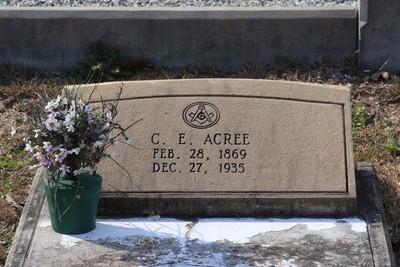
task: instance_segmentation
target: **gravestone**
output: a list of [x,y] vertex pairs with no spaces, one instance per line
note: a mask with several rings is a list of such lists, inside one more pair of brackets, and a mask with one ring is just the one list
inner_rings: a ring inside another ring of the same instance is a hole
[[[117,121],[124,126],[137,122],[126,134],[133,140],[131,145],[120,144],[108,152],[116,152],[115,159],[120,165],[109,159],[101,162],[98,172],[103,176],[103,189],[99,210],[101,216],[131,216],[155,214],[166,216],[270,217],[275,216],[348,216],[356,214],[356,194],[352,150],[350,93],[346,87],[278,81],[250,80],[203,79],[197,80],[142,81],[99,84],[90,101],[96,106],[101,101],[113,101],[119,88],[123,86]],[[88,85],[84,90],[84,96],[88,96],[94,85]]]

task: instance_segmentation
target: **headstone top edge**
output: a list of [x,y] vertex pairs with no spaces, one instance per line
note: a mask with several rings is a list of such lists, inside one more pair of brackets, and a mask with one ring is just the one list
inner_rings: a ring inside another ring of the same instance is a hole
[[95,102],[102,100],[111,100],[115,98],[116,91],[122,86],[124,89],[120,99],[140,98],[150,96],[154,97],[177,96],[189,96],[193,95],[203,97],[214,96],[219,95],[248,97],[253,96],[289,99],[293,100],[347,104],[349,103],[350,95],[349,87],[336,85],[307,83],[294,81],[249,79],[210,79],[188,79],[166,80],[126,81],[108,82],[104,83],[67,86],[68,90],[76,89],[82,93],[85,99],[96,86],[96,92],[92,96],[92,101]]

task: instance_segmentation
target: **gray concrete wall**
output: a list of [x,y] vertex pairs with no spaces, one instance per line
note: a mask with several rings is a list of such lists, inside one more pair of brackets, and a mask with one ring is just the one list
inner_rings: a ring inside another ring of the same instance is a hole
[[320,8],[270,9],[135,9],[126,8],[120,9],[42,8],[38,9],[28,8],[0,8],[0,62],[46,69],[70,68],[87,55],[90,43],[100,40],[120,50],[123,56],[150,58],[157,66],[182,67],[187,65],[206,66],[214,65],[226,69],[242,66],[248,63],[271,63],[278,57],[284,57],[306,63],[322,62],[326,60],[339,62],[352,57],[357,49],[357,8],[338,8],[332,9]]
[[383,65],[384,70],[396,71],[400,70],[400,0],[359,0],[360,20],[360,38],[359,47],[360,51],[359,58],[359,64],[361,68],[380,69]]

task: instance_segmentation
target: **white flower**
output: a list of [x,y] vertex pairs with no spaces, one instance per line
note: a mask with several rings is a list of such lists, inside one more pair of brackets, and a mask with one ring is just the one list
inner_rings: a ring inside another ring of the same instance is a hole
[[13,125],[11,128],[11,132],[10,133],[12,138],[16,133],[16,129]]
[[75,148],[68,151],[69,154],[74,154],[78,155],[80,152],[80,148],[78,147],[79,148]]
[[67,125],[66,128],[67,128],[67,132],[75,132],[75,130],[74,126],[70,125]]
[[97,63],[99,64],[93,65],[91,67],[92,70],[96,70],[101,69],[101,68],[103,64],[101,63]]
[[23,150],[30,152],[34,151],[33,150],[33,147],[31,146],[31,142],[29,142],[25,144],[25,149]]
[[41,133],[41,130],[39,129],[35,130],[33,130],[35,133],[34,137],[36,138],[40,135],[38,134]]
[[111,126],[109,125],[111,124],[107,123],[103,126],[102,131],[106,130]]
[[108,122],[112,121],[113,117],[112,118],[112,113],[111,112],[107,112],[106,115],[107,121],[110,121]]
[[27,140],[27,144],[26,142],[24,150],[29,152],[33,152],[34,150],[38,149],[38,146],[37,145],[33,147],[32,148],[31,141],[29,140]]
[[63,123],[66,127],[68,132],[75,132],[75,129],[73,125],[75,124],[76,120],[76,116],[74,111],[72,111],[66,115],[65,120]]
[[54,104],[52,100],[50,103],[49,101],[45,107],[45,109],[48,113],[49,112],[53,111]]
[[109,154],[108,152],[108,157],[110,157],[110,158],[115,160],[116,153],[114,152],[110,152]]
[[50,131],[54,131],[59,129],[60,125],[60,122],[55,118],[54,114],[50,114],[48,118],[45,122],[45,124],[46,128]]
[[72,111],[68,113],[65,118],[64,125],[73,125],[76,121],[76,116],[74,111]]
[[94,167],[90,167],[88,170],[90,175],[94,175],[92,174],[97,170],[98,166],[98,164],[94,164],[96,165]]
[[132,145],[133,141],[134,140],[128,139],[126,139],[125,142],[126,144],[131,145]]
[[106,140],[104,141],[108,142],[111,140],[112,136],[109,134],[103,134],[99,136],[100,141],[101,140]]
[[75,171],[73,172],[74,176],[77,176],[81,174],[82,172],[83,174],[83,170],[81,169],[77,170],[73,170]]
[[47,103],[46,107],[45,105],[45,110],[48,112],[52,112],[55,107],[56,109],[59,105],[61,100],[61,96],[59,94],[57,98],[58,99],[54,99]]
[[81,111],[84,111],[86,113],[90,113],[91,111],[90,106],[84,102],[80,99],[77,101],[77,105]]
[[78,99],[77,104],[77,106],[82,108],[85,104],[82,100],[83,99]]
[[76,115],[76,102],[74,101],[72,101],[69,109],[69,113],[74,114],[75,117]]
[[68,103],[68,99],[64,97],[61,99],[61,103],[64,105],[67,105]]

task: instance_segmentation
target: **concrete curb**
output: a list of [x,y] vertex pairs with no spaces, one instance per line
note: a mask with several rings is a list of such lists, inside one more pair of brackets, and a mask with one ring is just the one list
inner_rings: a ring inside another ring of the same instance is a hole
[[338,18],[347,19],[357,17],[357,9],[354,7],[336,7],[332,8],[324,7],[307,7],[295,8],[291,7],[271,8],[237,8],[233,7],[221,8],[192,8],[188,7],[182,8],[125,8],[111,7],[107,8],[95,7],[75,7],[55,8],[47,7],[38,8],[16,7],[0,7],[0,18],[49,19],[70,18],[103,19],[139,19],[186,19],[190,20],[195,19],[220,19],[224,20],[241,19],[301,19],[320,18],[331,19]]
[[376,267],[385,266],[396,266],[396,261],[394,256],[384,212],[383,205],[379,189],[379,185],[377,183],[377,177],[376,172],[372,164],[362,162],[357,164],[356,175],[361,193],[359,197],[363,200],[364,206],[364,214],[368,227],[372,256]]
[[124,58],[149,58],[156,66],[181,67],[192,65],[201,67],[214,66],[227,70],[241,67],[247,64],[265,64],[274,62],[278,58],[283,57],[305,63],[313,63],[326,61],[339,62],[353,57],[357,49],[357,35],[358,29],[357,8],[199,8],[160,8],[154,9],[120,8],[4,8],[0,9],[0,64],[6,63],[50,70],[72,67],[87,56],[90,44],[99,40],[118,49]]
[[31,242],[35,232],[45,198],[44,193],[44,183],[46,175],[46,169],[40,168],[36,173],[29,195],[26,201],[24,209],[20,218],[20,221],[9,252],[5,266],[6,267],[20,267],[24,266],[24,261],[28,254],[30,247]]

